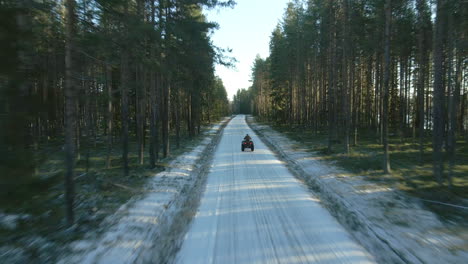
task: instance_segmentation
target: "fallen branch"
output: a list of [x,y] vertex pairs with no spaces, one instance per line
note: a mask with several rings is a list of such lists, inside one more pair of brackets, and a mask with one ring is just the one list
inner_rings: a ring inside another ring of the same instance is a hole
[[456,205],[442,202],[430,200],[419,198],[416,197],[417,199],[427,202],[443,205],[447,206],[456,207],[454,208],[468,209],[468,207],[464,206]]
[[88,172],[84,173],[74,178],[74,180],[76,180],[88,174],[86,173]]
[[109,182],[108,183],[118,187],[132,191],[136,192],[139,191],[135,189],[121,184]]

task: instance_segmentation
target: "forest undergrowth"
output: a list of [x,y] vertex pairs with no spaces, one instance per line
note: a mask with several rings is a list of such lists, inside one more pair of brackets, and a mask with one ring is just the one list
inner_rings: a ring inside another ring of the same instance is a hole
[[[179,148],[172,144],[170,154],[167,158],[160,159],[156,168],[152,169],[148,163],[149,155],[146,151],[143,165],[138,164],[137,141],[131,141],[129,151],[130,174],[126,177],[123,172],[123,166],[121,145],[116,142],[112,151],[110,168],[106,168],[107,147],[105,139],[98,138],[89,155],[88,172],[87,170],[86,151],[82,151],[76,165],[75,187],[76,193],[76,222],[72,227],[68,227],[65,218],[63,177],[65,172],[64,159],[64,152],[60,142],[50,142],[37,151],[36,160],[41,163],[36,172],[36,176],[9,193],[0,194],[0,213],[14,218],[9,226],[5,225],[0,226],[0,247],[13,247],[19,250],[19,255],[32,259],[54,258],[63,252],[65,245],[82,238],[85,233],[91,231],[97,236],[104,231],[98,228],[104,218],[116,212],[119,207],[135,196],[145,195],[145,184],[150,177],[155,177],[157,173],[163,171],[168,164],[179,155],[199,144],[203,137],[203,133],[190,139],[187,135],[182,135]],[[171,140],[175,140],[175,135],[171,135]]]
[[[327,152],[328,136],[327,132],[316,132],[300,127],[294,127],[263,122],[289,138],[302,143],[296,147],[318,154],[318,159],[328,162],[345,170],[343,177],[350,177],[361,176],[380,185],[396,189],[407,195],[420,199],[426,207],[435,213],[444,221],[464,223],[468,215],[468,210],[442,204],[434,203],[437,202],[466,207],[468,203],[468,149],[468,140],[462,139],[457,140],[457,150],[451,188],[446,182],[440,186],[433,175],[433,155],[431,138],[427,137],[424,143],[425,149],[421,163],[419,159],[419,138],[403,137],[396,135],[389,137],[389,145],[391,165],[391,174],[384,174],[382,169],[383,151],[380,143],[375,138],[375,133],[361,133],[357,144],[351,146],[349,154],[344,154],[344,145],[336,141],[332,153]],[[448,161],[444,165],[448,168]]]

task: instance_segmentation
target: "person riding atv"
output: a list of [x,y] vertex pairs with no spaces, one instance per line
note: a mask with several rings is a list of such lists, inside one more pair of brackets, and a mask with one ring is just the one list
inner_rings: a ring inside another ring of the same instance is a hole
[[246,149],[244,148],[248,148],[252,151],[254,151],[254,144],[252,140],[251,142],[251,138],[247,133],[246,136],[245,135],[243,142],[242,140],[241,149],[243,151]]

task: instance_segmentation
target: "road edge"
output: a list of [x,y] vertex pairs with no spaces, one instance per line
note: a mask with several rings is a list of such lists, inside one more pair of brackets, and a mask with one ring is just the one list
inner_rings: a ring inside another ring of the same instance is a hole
[[307,173],[298,163],[281,149],[278,145],[274,143],[267,137],[263,133],[256,125],[253,117],[245,115],[246,122],[255,133],[259,135],[260,140],[272,150],[277,155],[280,160],[284,161],[286,166],[296,178],[305,184],[313,193],[319,197],[323,206],[349,231],[353,238],[374,256],[379,263],[422,263],[419,258],[404,248],[396,247],[382,235],[380,230],[375,230],[367,223],[369,222],[362,220],[366,218],[361,212],[353,210],[351,205],[346,203],[343,199],[338,198],[331,188],[327,188],[326,184],[320,182],[320,180]]
[[192,186],[185,186],[180,193],[189,193],[189,195],[179,195],[177,199],[170,206],[176,208],[171,215],[163,216],[167,219],[161,223],[160,229],[163,230],[158,238],[159,241],[154,248],[148,249],[153,254],[142,255],[138,258],[137,263],[172,263],[175,259],[177,253],[180,249],[182,245],[184,237],[188,230],[193,218],[197,211],[200,204],[201,197],[204,192],[210,167],[211,167],[215,152],[218,146],[225,127],[230,123],[234,116],[230,116],[222,123],[216,134],[193,163],[202,165],[196,167],[197,169],[192,172],[192,177],[197,177]]

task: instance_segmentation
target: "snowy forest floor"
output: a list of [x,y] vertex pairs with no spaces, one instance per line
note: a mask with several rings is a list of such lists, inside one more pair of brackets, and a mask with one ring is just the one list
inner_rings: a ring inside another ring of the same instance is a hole
[[[134,166],[129,177],[123,177],[118,147],[114,151],[115,158],[111,169],[104,169],[105,146],[103,142],[101,151],[92,153],[90,171],[86,174],[84,160],[78,161],[76,181],[77,197],[77,225],[66,229],[63,214],[62,153],[56,149],[44,150],[47,160],[38,172],[43,179],[34,184],[35,189],[21,199],[3,201],[0,213],[0,262],[11,263],[129,263],[165,263],[178,250],[177,245],[195,210],[204,186],[205,174],[222,127],[229,119],[205,129],[201,136],[192,141],[183,141],[180,150],[173,149],[171,157],[161,161],[157,170],[148,169],[148,165]],[[420,167],[413,165],[418,157],[409,143],[393,144],[392,151],[393,175],[383,175],[380,171],[380,151],[376,143],[361,141],[360,148],[354,148],[349,156],[340,153],[338,143],[333,154],[326,154],[326,135],[317,135],[297,129],[288,129],[254,121],[253,117],[248,117],[249,124],[288,166],[290,170],[318,196],[321,202],[351,233],[374,256],[395,255],[403,263],[464,263],[468,257],[468,226],[466,222],[466,177],[463,150],[458,157],[460,165],[456,166],[456,189],[451,193],[434,185],[434,181],[426,177],[430,172],[430,155],[425,158],[427,164]],[[436,201],[463,206],[458,208],[426,201]],[[136,164],[137,156],[131,156],[132,164]]]
[[[426,151],[424,166],[417,166],[417,150],[413,151],[415,144],[405,143],[393,144],[391,158],[393,171],[392,175],[384,175],[381,171],[381,152],[377,143],[362,141],[359,148],[354,148],[350,155],[341,154],[339,150],[340,146],[335,145],[336,152],[331,154],[326,153],[327,135],[317,135],[303,129],[293,129],[262,122],[256,122],[252,117],[248,117],[249,124],[262,138],[267,144],[278,152],[280,157],[288,163],[291,170],[311,188],[322,199],[322,203],[338,218],[341,223],[349,228],[357,239],[375,256],[386,250],[391,250],[401,258],[402,262],[411,263],[463,263],[468,257],[468,227],[466,220],[468,213],[466,200],[467,184],[466,143],[460,142],[461,150],[458,156],[459,164],[456,168],[455,189],[451,192],[437,186],[434,180],[428,178],[431,172],[430,152]],[[441,202],[462,206],[457,208],[433,202]]]
[[[220,130],[220,124],[213,126],[203,127],[202,134],[192,139],[182,136],[180,148],[176,148],[175,144],[171,144],[171,154],[157,163],[157,168],[151,170],[148,164],[138,165],[137,149],[136,142],[131,142],[129,159],[130,163],[130,176],[123,176],[120,142],[116,142],[112,151],[112,163],[109,169],[105,169],[105,161],[107,152],[105,139],[97,139],[97,143],[90,155],[88,172],[86,172],[85,152],[80,152],[81,156],[76,165],[75,188],[75,206],[76,224],[72,227],[67,229],[64,214],[63,176],[64,172],[64,154],[59,144],[50,143],[47,147],[40,150],[41,154],[37,157],[43,161],[35,177],[27,184],[21,185],[18,190],[8,195],[2,195],[0,201],[0,263],[56,263],[58,255],[63,255],[74,241],[79,241],[87,237],[98,237],[106,232],[105,219],[122,209],[122,205],[128,204],[148,194],[152,189],[147,186],[156,181],[161,181],[160,177],[164,176],[167,171],[171,171],[175,164],[179,164],[178,159],[196,151],[200,152],[200,146],[206,147],[207,140],[215,138],[214,132]],[[178,185],[169,180],[165,180],[168,185]],[[190,157],[189,162],[193,164],[197,161]],[[145,162],[149,158],[145,152]],[[169,204],[161,204],[165,209]],[[171,138],[171,142],[175,142],[175,138]],[[188,166],[191,164],[183,164],[180,166]]]
[[[464,140],[457,141],[457,150],[452,179],[453,186],[449,189],[446,178],[443,186],[439,185],[433,176],[432,165],[433,161],[432,150],[432,138],[426,138],[424,145],[424,151],[421,164],[419,160],[419,144],[417,138],[407,138],[394,136],[389,138],[390,158],[392,174],[384,174],[382,169],[383,151],[382,145],[377,142],[374,136],[360,135],[358,144],[350,147],[350,154],[344,154],[344,147],[341,141],[333,145],[333,153],[327,153],[328,133],[314,133],[311,129],[295,128],[268,123],[264,123],[291,139],[301,143],[300,146],[309,152],[316,154],[318,159],[329,163],[346,170],[346,177],[362,176],[369,180],[382,186],[386,186],[397,189],[413,197],[421,199],[425,206],[439,216],[443,221],[465,223],[468,216],[468,141]],[[446,172],[444,177],[448,176],[448,161],[445,165]],[[458,205],[466,207],[463,211]]]

